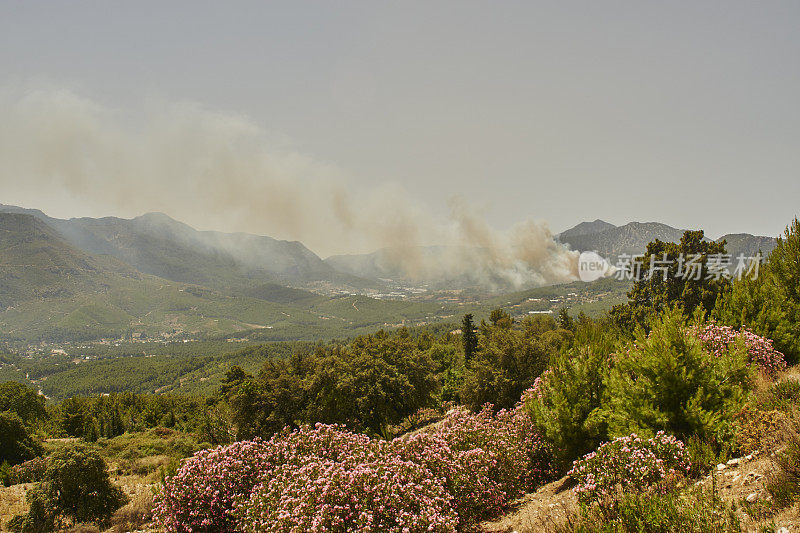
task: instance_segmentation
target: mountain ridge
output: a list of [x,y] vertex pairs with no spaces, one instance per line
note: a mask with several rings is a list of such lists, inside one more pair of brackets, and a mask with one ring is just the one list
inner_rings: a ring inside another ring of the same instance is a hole
[[[636,255],[644,252],[648,243],[656,239],[666,242],[679,242],[685,230],[672,227],[662,223],[654,222],[633,222],[592,233],[571,231],[589,223],[581,223],[559,235],[559,241],[578,251],[596,251],[605,258],[615,260],[622,254]],[[754,256],[760,249],[766,256],[775,246],[776,241],[774,238],[743,233],[723,235],[715,241],[719,242],[723,239],[727,240],[726,251],[734,257],[740,254],[747,256]]]

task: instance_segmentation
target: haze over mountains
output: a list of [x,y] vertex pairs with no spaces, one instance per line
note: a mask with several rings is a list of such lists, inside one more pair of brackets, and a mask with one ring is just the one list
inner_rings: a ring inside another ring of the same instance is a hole
[[[583,222],[565,231],[558,235],[559,241],[568,245],[575,251],[596,251],[604,257],[614,261],[621,254],[640,254],[645,250],[648,243],[658,239],[665,242],[678,242],[685,230],[654,222],[631,222],[622,226],[617,226],[598,219],[593,222]],[[718,242],[725,239],[727,252],[735,257],[740,254],[751,257],[760,251],[766,256],[775,246],[776,238],[744,234],[727,234],[716,239]]]
[[[613,262],[620,254],[640,254],[644,252],[648,243],[657,239],[667,242],[678,242],[685,230],[654,222],[631,222],[622,226],[617,226],[599,219],[591,222],[582,222],[556,236],[559,242],[578,252],[589,251],[596,251]],[[327,263],[339,271],[366,278],[379,278],[404,279],[404,273],[397,268],[397,263],[392,261],[392,257],[397,254],[397,250],[384,249],[368,254],[334,256],[324,259]],[[753,256],[760,251],[766,256],[775,246],[775,239],[771,237],[756,236],[748,234],[726,234],[718,239],[727,241],[727,251],[735,257],[741,253],[747,256]],[[433,247],[421,247],[418,251],[427,261],[447,265],[449,258],[462,252],[458,247],[437,246]],[[442,278],[427,281],[437,286],[458,281],[470,276],[469,272],[452,271],[453,279]],[[453,261],[456,266],[462,262]]]
[[[436,266],[422,272],[406,272],[396,255],[409,251],[385,249],[369,254],[333,256],[324,260],[300,243],[241,233],[200,232],[161,213],[151,213],[128,220],[114,217],[55,219],[37,210],[0,205],[0,326],[7,337],[24,339],[55,338],[75,339],[125,335],[176,337],[218,335],[257,330],[264,339],[320,338],[377,326],[435,321],[464,311],[453,300],[453,290],[469,288],[472,299],[527,286],[508,285],[508,272],[491,272],[491,250],[446,246],[420,247],[412,251],[423,260],[415,263]],[[622,253],[641,253],[653,239],[678,240],[684,231],[663,224],[633,222],[619,227],[599,220],[581,223],[559,235],[560,242],[536,247],[563,256],[564,245],[575,251],[596,250],[610,258]],[[726,236],[731,254],[769,252],[775,244],[772,238],[737,234]],[[472,260],[473,270],[463,269]]]

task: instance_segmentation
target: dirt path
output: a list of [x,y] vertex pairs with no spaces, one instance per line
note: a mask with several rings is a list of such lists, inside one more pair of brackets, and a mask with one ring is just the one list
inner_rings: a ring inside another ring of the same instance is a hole
[[565,477],[545,485],[535,492],[526,495],[513,502],[510,512],[499,519],[482,524],[483,530],[488,533],[503,533],[515,531],[521,533],[546,531],[555,525],[564,521],[567,515],[576,511],[578,507],[577,497],[571,489],[571,484],[569,478]]

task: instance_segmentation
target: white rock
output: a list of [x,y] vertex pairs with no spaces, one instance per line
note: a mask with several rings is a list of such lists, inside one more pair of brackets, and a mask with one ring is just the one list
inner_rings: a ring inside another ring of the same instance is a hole
[[786,527],[781,527],[775,532],[778,533],[789,533],[789,529]]
[[752,503],[756,501],[758,498],[758,493],[755,492],[750,494],[746,497],[746,501],[749,503]]
[[726,467],[726,465],[721,463],[716,466],[717,470],[720,471],[724,470]]
[[734,458],[727,461],[727,463],[728,466],[735,466],[739,464],[740,463],[740,459],[738,458]]
[[750,455],[745,456],[745,460],[747,461],[751,461],[753,458],[753,454],[748,454]]

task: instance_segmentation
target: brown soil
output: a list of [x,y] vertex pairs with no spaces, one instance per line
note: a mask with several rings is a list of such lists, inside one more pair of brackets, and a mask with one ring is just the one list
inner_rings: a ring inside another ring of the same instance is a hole
[[[748,532],[761,532],[763,526],[775,526],[774,532],[784,527],[786,532],[800,532],[800,503],[774,514],[770,514],[771,502],[765,487],[767,478],[774,467],[774,453],[765,457],[756,455],[735,459],[730,464],[719,470],[715,468],[713,472],[693,483],[708,488],[715,486],[718,495],[727,502],[735,502],[743,525]],[[565,518],[578,510],[577,498],[571,489],[569,479],[565,477],[542,487],[534,493],[527,494],[513,503],[510,511],[499,519],[482,524],[482,529],[487,533],[527,533],[546,532],[565,522]]]

